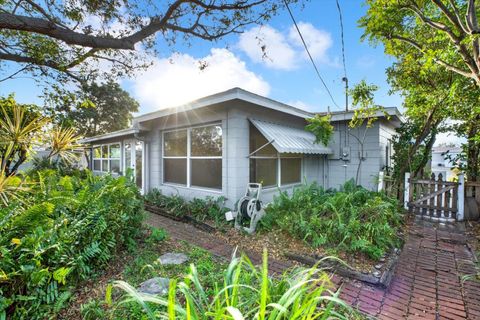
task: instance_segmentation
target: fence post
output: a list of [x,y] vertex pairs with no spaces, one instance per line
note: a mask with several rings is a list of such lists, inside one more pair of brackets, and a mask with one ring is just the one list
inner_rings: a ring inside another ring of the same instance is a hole
[[379,173],[378,180],[378,192],[382,192],[384,189],[384,171],[380,171]]
[[458,189],[457,205],[458,207],[457,216],[457,220],[459,221],[463,221],[464,219],[465,196],[465,178],[463,173],[458,174],[458,184],[459,182]]
[[404,208],[408,210],[408,204],[410,197],[410,183],[409,181],[410,177],[410,173],[405,173],[404,188]]

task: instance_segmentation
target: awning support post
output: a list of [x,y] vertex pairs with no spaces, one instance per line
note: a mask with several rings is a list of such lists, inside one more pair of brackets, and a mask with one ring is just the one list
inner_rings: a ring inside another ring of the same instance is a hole
[[267,146],[273,143],[274,141],[274,139],[272,139],[272,140],[263,145],[254,151],[250,153],[247,157],[248,158],[252,157],[251,156]]

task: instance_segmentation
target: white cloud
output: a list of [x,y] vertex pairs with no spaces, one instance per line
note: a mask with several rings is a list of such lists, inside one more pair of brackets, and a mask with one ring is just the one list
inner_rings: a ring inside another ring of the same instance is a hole
[[296,68],[296,52],[287,41],[286,37],[277,30],[267,25],[252,28],[240,35],[238,47],[246,53],[253,62],[260,63],[264,63],[269,67],[274,69],[289,70]]
[[[269,84],[253,72],[247,69],[246,64],[227,49],[212,48],[210,54],[200,59],[195,58],[187,54],[176,54],[164,59],[155,59],[154,64],[144,73],[136,77],[133,81],[133,87],[134,95],[139,101],[142,108],[141,112],[151,111],[179,105],[208,95],[227,90],[234,87],[239,87],[263,95],[268,95],[270,90]],[[206,66],[202,71],[199,67],[205,62]]]
[[319,106],[315,106],[304,102],[300,100],[294,100],[287,103],[290,105],[303,110],[311,112],[320,112],[320,108]]
[[454,145],[459,146],[462,144],[467,142],[465,138],[464,137],[460,137],[456,135],[453,133],[439,133],[436,137],[435,146],[438,146],[442,144],[456,144]]
[[[247,31],[240,36],[238,44],[238,48],[245,52],[252,61],[265,64],[268,68],[283,70],[291,70],[297,68],[300,64],[308,59],[308,57],[296,28],[292,25],[286,32],[282,32],[270,26],[266,25],[261,27],[255,27]],[[332,65],[337,65],[339,62],[332,61],[328,56],[328,50],[332,45],[333,42],[330,33],[316,28],[310,23],[300,22],[298,26],[303,36],[309,50],[313,58],[320,63]]]
[[[331,35],[326,31],[315,28],[311,23],[299,22],[297,27],[299,28],[311,55],[315,59],[317,59],[321,62],[326,63],[330,61],[327,55],[327,50],[332,46],[332,42]],[[296,45],[298,50],[302,51],[304,58],[308,58],[308,56],[304,49],[303,44],[297,30],[295,26],[291,26],[288,36],[292,44]]]
[[375,66],[376,62],[375,58],[371,55],[364,55],[357,59],[356,65],[360,68],[365,69],[370,69]]

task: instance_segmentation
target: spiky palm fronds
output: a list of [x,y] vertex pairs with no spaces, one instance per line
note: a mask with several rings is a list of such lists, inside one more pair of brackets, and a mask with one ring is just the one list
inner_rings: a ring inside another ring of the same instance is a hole
[[51,159],[57,156],[69,164],[73,162],[78,158],[74,151],[78,150],[84,147],[78,142],[80,138],[76,133],[75,128],[56,127],[51,130],[48,135],[48,141],[50,150],[51,150],[48,157]]
[[[23,183],[21,179],[12,175],[6,175],[6,162],[2,161],[0,164],[0,206],[4,205],[7,206],[11,199],[21,200],[20,198],[19,191],[25,191],[28,189],[23,186]],[[13,143],[7,144],[4,149],[4,156],[9,157],[12,152],[13,148]]]
[[[20,165],[28,159],[32,147],[36,142],[40,142],[44,133],[43,129],[50,120],[35,112],[28,111],[26,107],[16,104],[13,99],[6,99],[0,106],[0,157],[1,165],[4,171],[4,176],[9,176],[16,173]],[[11,150],[7,153],[7,146],[11,146]]]

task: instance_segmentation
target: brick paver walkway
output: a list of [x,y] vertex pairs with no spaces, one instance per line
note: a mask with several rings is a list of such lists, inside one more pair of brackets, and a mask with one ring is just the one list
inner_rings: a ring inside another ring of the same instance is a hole
[[[467,249],[465,234],[460,225],[443,226],[418,220],[411,227],[408,239],[400,256],[394,277],[389,287],[385,289],[359,282],[334,276],[332,281],[342,287],[341,296],[346,302],[368,315],[384,319],[480,319],[480,283],[472,280],[462,281],[462,275],[475,273],[472,253]],[[172,238],[186,241],[204,248],[216,255],[227,258],[231,257],[234,248],[213,235],[203,232],[188,224],[171,220],[155,214],[149,214],[148,223],[154,226],[164,228]],[[269,259],[269,267],[274,274],[280,272],[294,265],[287,262]],[[261,258],[258,254],[245,252],[254,263],[259,263]]]

